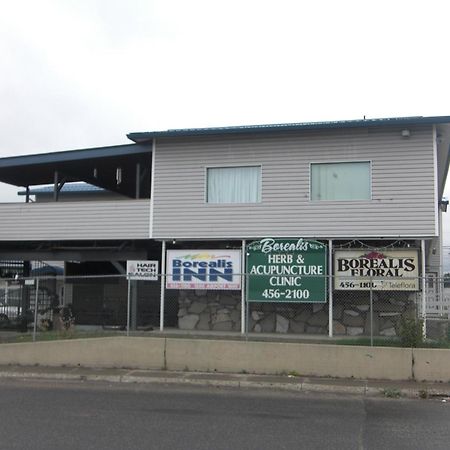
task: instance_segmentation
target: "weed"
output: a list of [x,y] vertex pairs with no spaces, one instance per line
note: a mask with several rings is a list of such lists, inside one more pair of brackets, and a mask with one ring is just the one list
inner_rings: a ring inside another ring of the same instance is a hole
[[427,390],[425,389],[421,389],[418,394],[420,399],[425,399],[429,398],[429,394]]
[[388,398],[399,398],[401,397],[401,393],[398,389],[394,388],[386,388],[381,391],[384,396]]

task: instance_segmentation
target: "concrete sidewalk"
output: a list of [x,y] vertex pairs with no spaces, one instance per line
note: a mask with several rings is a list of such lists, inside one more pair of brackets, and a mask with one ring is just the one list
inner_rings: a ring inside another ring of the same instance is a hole
[[210,386],[221,387],[274,389],[297,392],[316,392],[373,396],[418,398],[439,397],[450,400],[450,384],[442,383],[419,383],[411,381],[403,382],[384,381],[304,377],[292,375],[267,376],[263,375],[167,371],[145,370],[69,367],[15,366],[0,366],[0,378],[19,379],[45,379],[71,381],[98,381],[120,383],[147,383]]

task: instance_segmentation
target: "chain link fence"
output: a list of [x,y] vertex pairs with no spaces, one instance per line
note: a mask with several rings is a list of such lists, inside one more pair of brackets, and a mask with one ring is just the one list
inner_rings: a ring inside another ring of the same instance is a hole
[[[312,303],[298,301],[302,295],[299,288],[292,289],[287,302],[276,289],[261,301],[246,302],[247,293],[237,290],[166,289],[161,283],[164,277],[159,275],[157,281],[128,281],[125,275],[105,275],[101,276],[60,276],[25,278],[21,277],[0,279],[0,331],[19,331],[40,337],[49,332],[58,337],[74,331],[81,332],[94,331],[98,332],[159,331],[162,326],[165,331],[224,333],[245,333],[249,335],[272,334],[289,334],[302,336],[367,337],[398,338],[402,319],[423,319],[425,336],[431,339],[449,338],[450,302],[450,284],[447,280],[427,276],[423,285],[421,277],[415,280],[418,290],[413,291],[372,289],[374,279],[369,281],[368,288],[357,290],[350,287],[344,290],[336,289],[333,277],[326,276],[327,285],[325,301]],[[161,297],[162,293],[164,297],[163,306],[163,320],[161,316]],[[241,275],[246,286],[247,275]],[[332,304],[330,309],[330,287]],[[392,281],[405,282],[401,279]]]

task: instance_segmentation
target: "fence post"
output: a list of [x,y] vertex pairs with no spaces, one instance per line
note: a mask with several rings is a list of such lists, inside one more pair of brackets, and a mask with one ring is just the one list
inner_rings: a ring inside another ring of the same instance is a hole
[[422,332],[423,334],[423,338],[426,339],[427,328],[426,319],[426,275],[425,271],[426,267],[425,250],[425,241],[423,238],[421,241],[421,255],[422,277],[422,296],[421,313],[423,324],[423,328]]
[[164,318],[165,296],[165,288],[166,254],[166,241],[163,240],[162,243],[161,266],[160,270],[161,274],[161,279],[160,302],[160,331],[164,331]]
[[39,285],[39,279],[37,276],[36,280],[35,295],[35,304],[34,315],[33,334],[33,342],[37,341],[36,340],[37,323],[38,311],[38,305]]
[[373,346],[373,293],[372,278],[371,276],[369,280],[370,286],[369,298],[370,300],[370,313],[369,311],[370,317],[370,345]]
[[242,244],[241,267],[241,334],[245,334],[245,328],[246,330],[245,323],[246,312],[245,303],[245,289],[246,283],[245,272],[246,240],[242,240]]
[[332,248],[333,242],[330,238],[329,242],[328,267],[328,289],[329,311],[329,337],[333,337],[333,286],[332,281],[333,283],[332,272]]
[[128,289],[127,290],[127,321],[126,332],[127,336],[129,336],[130,328],[130,319],[131,299],[131,283],[130,279],[127,278]]

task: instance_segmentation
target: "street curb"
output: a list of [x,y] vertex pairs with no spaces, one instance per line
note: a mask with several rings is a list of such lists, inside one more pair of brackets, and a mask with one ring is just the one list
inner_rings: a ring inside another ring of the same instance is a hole
[[171,376],[152,375],[146,376],[132,375],[133,369],[122,375],[98,374],[86,374],[55,372],[23,371],[17,370],[15,371],[0,371],[0,379],[18,379],[25,380],[30,379],[74,381],[102,382],[135,384],[154,384],[200,386],[235,388],[280,390],[290,392],[342,394],[372,397],[392,397],[415,398],[443,397],[450,398],[450,393],[437,387],[428,386],[424,388],[423,386],[403,388],[394,382],[388,383],[383,383],[383,387],[370,386],[368,382],[362,381],[355,384],[355,380],[349,380],[347,385],[345,380],[341,380],[337,383],[329,383],[323,379],[319,382],[299,377],[298,382],[290,377],[283,381],[248,380],[237,374],[228,374],[230,379],[216,378],[225,374],[194,373],[170,372]]

